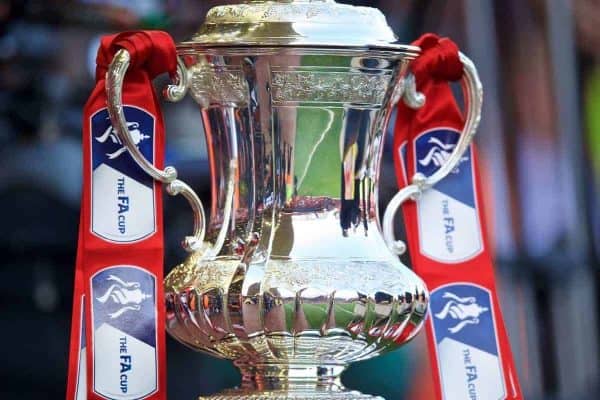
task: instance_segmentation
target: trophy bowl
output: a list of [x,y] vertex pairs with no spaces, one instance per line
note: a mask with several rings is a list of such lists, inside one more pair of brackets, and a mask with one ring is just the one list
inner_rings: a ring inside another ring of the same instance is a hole
[[[168,184],[169,194],[184,194],[195,210],[195,234],[184,241],[191,255],[165,278],[167,331],[189,348],[233,361],[243,374],[241,387],[200,399],[374,399],[341,386],[340,375],[350,363],[384,354],[410,341],[420,331],[428,312],[428,292],[422,280],[398,260],[405,246],[393,239],[392,219],[401,202],[430,186],[454,168],[472,135],[466,133],[441,173],[432,178],[416,177],[412,186],[395,197],[382,228],[378,215],[378,186],[384,137],[392,109],[401,99],[416,109],[424,103],[410,74],[410,62],[420,53],[417,47],[399,44],[381,12],[372,8],[343,5],[331,0],[259,1],[215,7],[208,12],[204,25],[192,39],[178,45],[179,82],[166,90],[166,97],[176,102],[188,92],[199,105],[208,148],[212,201],[206,225],[203,206],[189,187],[175,178],[174,169],[158,170],[143,159],[129,135],[122,115],[120,86],[128,64],[127,51],[117,52],[108,75],[109,112],[133,157],[151,176]],[[464,56],[467,88],[476,91],[476,73]],[[468,133],[478,121],[477,104],[471,106],[467,118]]]

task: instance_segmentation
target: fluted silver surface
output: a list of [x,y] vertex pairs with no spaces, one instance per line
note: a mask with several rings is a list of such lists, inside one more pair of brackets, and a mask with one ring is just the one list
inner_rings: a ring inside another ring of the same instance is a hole
[[[428,294],[423,282],[391,253],[384,242],[378,222],[377,190],[383,138],[393,103],[399,100],[412,53],[357,49],[272,49],[234,48],[200,51],[183,47],[180,55],[187,61],[191,95],[200,105],[209,151],[211,170],[212,204],[207,236],[209,241],[226,231],[226,238],[218,256],[196,253],[170,273],[165,282],[168,333],[190,348],[235,361],[244,376],[241,388],[207,398],[214,399],[370,399],[374,397],[343,389],[338,377],[351,362],[367,359],[392,350],[412,339],[422,326],[427,312]],[[234,180],[234,202],[227,203],[226,189]],[[238,159],[237,170],[232,174],[229,159]]]
[[244,377],[239,388],[199,399],[344,400],[381,399],[343,388],[339,376],[350,363],[386,353],[411,340],[424,324],[428,308],[428,292],[422,281],[396,258],[406,247],[393,236],[393,215],[405,199],[413,199],[452,171],[470,142],[480,117],[481,89],[474,66],[461,54],[465,70],[465,91],[468,108],[466,128],[448,162],[431,176],[415,175],[410,186],[395,197],[385,217],[385,242],[378,218],[378,188],[383,143],[392,108],[401,100],[416,109],[425,101],[408,72],[410,61],[420,53],[417,47],[398,44],[383,15],[375,9],[338,4],[333,0],[254,1],[213,8],[196,36],[178,46],[179,63],[177,80],[165,90],[168,100],[179,101],[188,90],[199,106],[207,142],[212,197],[210,215],[205,227],[204,209],[191,187],[177,180],[175,168],[158,169],[142,156],[128,132],[121,105],[121,87],[130,58],[123,49],[116,56],[107,75],[109,110],[113,124],[139,166],[157,181],[165,182],[168,193],[185,195],[194,210],[194,234],[183,243],[193,253],[165,279],[167,331],[187,347],[234,361]]

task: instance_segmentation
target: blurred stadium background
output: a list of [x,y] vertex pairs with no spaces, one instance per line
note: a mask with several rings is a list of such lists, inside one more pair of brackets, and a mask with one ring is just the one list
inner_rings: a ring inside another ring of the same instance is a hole
[[[379,7],[402,40],[408,42],[429,31],[452,37],[477,64],[485,89],[484,115],[477,139],[481,149],[495,253],[501,300],[525,397],[529,400],[588,400],[600,397],[599,356],[600,168],[600,0],[375,0],[340,2]],[[64,399],[81,179],[81,111],[93,84],[94,58],[101,34],[141,28],[167,30],[178,40],[187,38],[199,27],[208,8],[228,1],[182,0],[0,0],[0,343],[0,399]],[[353,387],[392,400],[433,400],[423,334],[400,352],[354,366],[344,377]],[[169,161],[207,200],[207,170],[200,115],[191,100],[174,105],[163,104],[167,124]],[[169,399],[192,399],[239,383],[237,373],[229,363],[191,352],[169,338]],[[184,256],[177,243],[192,224],[184,200],[166,200],[167,266],[173,265]],[[384,203],[395,191],[392,175],[383,174]],[[392,168],[388,150],[386,168]]]

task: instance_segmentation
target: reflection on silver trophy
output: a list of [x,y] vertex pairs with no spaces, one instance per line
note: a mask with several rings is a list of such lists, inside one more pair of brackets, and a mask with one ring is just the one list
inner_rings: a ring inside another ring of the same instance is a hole
[[[134,137],[122,113],[121,88],[129,58],[125,49],[116,54],[108,75],[109,110],[118,138],[107,132],[101,140],[114,140],[117,148],[125,146],[145,172],[165,183],[169,194],[183,194],[191,203],[195,217],[195,232],[183,242],[190,256],[165,279],[168,333],[188,347],[236,362],[244,377],[240,387],[206,399],[371,399],[375,397],[342,388],[340,375],[350,363],[387,353],[411,340],[421,329],[428,312],[428,293],[423,281],[397,259],[406,246],[394,238],[393,218],[401,203],[417,196],[457,168],[478,124],[482,94],[474,66],[462,55],[465,70],[464,85],[469,103],[466,128],[454,149],[441,146],[425,162],[441,167],[430,177],[417,176],[388,205],[381,225],[378,219],[378,185],[385,132],[392,110],[399,100],[416,109],[427,101],[416,90],[409,63],[420,53],[417,47],[398,44],[384,17],[377,9],[338,4],[334,1],[287,0],[220,6],[210,10],[202,27],[192,39],[179,45],[179,81],[165,90],[171,101],[178,101],[189,91],[200,107],[209,152],[212,198],[209,218],[205,220],[203,206],[192,190],[177,178],[172,166],[161,172],[144,159],[136,145],[144,136]],[[468,300],[448,297],[448,307],[436,317],[456,319],[456,329],[475,322],[479,311]],[[119,300],[118,289],[106,295]]]

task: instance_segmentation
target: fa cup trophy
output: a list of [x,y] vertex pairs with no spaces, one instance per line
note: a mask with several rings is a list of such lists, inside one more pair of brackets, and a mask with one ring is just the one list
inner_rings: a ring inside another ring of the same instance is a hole
[[178,84],[166,88],[167,99],[178,102],[188,92],[199,105],[207,141],[212,195],[209,219],[193,190],[177,178],[174,168],[157,169],[141,153],[123,115],[122,85],[130,57],[125,49],[117,53],[106,76],[110,116],[117,133],[139,166],[155,179],[165,183],[169,194],[183,194],[193,207],[195,232],[183,241],[190,256],[168,275],[164,283],[168,333],[189,348],[234,361],[244,377],[239,388],[200,399],[371,399],[375,397],[344,389],[339,377],[350,363],[382,355],[410,341],[421,329],[428,312],[428,291],[421,279],[398,260],[405,246],[394,238],[392,218],[403,201],[414,198],[445,177],[460,161],[478,125],[482,94],[474,65],[463,55],[465,92],[468,100],[467,123],[459,141],[432,176],[417,175],[388,205],[382,225],[378,217],[378,187],[385,134],[391,112],[400,100],[416,109],[428,101],[418,92],[409,68],[421,49],[399,43],[378,9],[338,4],[332,0],[285,0],[277,1],[255,1],[212,8],[198,33],[178,46]]

